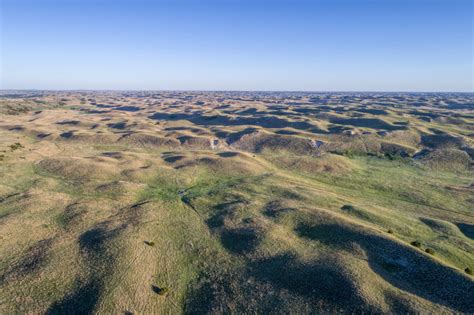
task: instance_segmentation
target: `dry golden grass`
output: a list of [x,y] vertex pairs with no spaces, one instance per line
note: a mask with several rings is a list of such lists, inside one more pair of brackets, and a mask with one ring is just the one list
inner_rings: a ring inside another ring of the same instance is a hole
[[[328,107],[322,97],[304,95],[297,99],[273,96],[190,93],[134,94],[61,92],[33,98],[0,99],[0,313],[64,314],[69,313],[169,314],[186,313],[473,313],[474,279],[463,270],[474,267],[474,227],[472,187],[472,139],[467,136],[474,119],[472,110],[444,108],[445,114],[411,105],[422,101],[415,96],[405,95],[405,101],[387,95],[382,98],[387,105],[375,105],[357,95],[348,100],[333,96]],[[473,101],[458,95],[456,102]],[[463,115],[453,121],[446,115]],[[434,113],[440,117],[419,119]],[[426,108],[436,100],[428,99]],[[416,155],[424,148],[427,154]],[[418,241],[420,248],[409,244]]]

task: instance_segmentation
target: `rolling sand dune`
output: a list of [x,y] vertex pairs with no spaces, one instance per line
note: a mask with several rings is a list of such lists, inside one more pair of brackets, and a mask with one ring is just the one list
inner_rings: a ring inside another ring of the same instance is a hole
[[474,97],[469,94],[450,94],[183,92],[11,92],[0,94],[0,313],[88,314],[265,313],[474,313],[474,234],[473,159]]

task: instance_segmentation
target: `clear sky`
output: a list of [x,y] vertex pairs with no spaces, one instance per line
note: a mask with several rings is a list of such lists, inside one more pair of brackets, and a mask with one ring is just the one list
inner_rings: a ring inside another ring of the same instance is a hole
[[113,0],[0,0],[1,6],[0,24],[1,30],[0,89],[97,89],[214,90],[384,91],[473,91],[473,5],[471,0],[383,0],[283,1],[177,0],[173,1]]

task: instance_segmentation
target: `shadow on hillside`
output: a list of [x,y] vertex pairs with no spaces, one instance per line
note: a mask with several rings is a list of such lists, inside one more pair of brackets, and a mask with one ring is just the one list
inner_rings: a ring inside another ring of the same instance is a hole
[[271,116],[253,117],[246,116],[240,117],[233,117],[221,115],[215,115],[209,116],[203,115],[199,112],[191,114],[179,113],[163,113],[159,112],[149,116],[150,119],[170,121],[182,120],[186,120],[197,125],[203,125],[210,126],[214,125],[227,126],[237,126],[248,125],[259,126],[265,128],[285,128],[289,127],[302,130],[310,130],[315,128],[315,126],[307,122],[295,121],[295,122],[280,118]]
[[373,271],[398,288],[439,304],[445,305],[459,312],[470,313],[474,312],[474,305],[471,294],[474,290],[474,282],[457,272],[434,261],[424,255],[416,249],[403,246],[390,239],[379,236],[358,231],[354,229],[336,224],[306,225],[302,224],[296,230],[300,236],[318,241],[334,248],[348,250],[352,243],[356,243],[362,247],[368,256],[369,265]]
[[0,284],[3,284],[14,278],[23,277],[34,272],[36,272],[47,263],[48,259],[49,250],[53,244],[53,239],[44,239],[29,247],[25,252],[25,256],[18,261],[8,266],[4,272],[0,276]]
[[389,131],[400,130],[405,130],[408,128],[405,126],[393,125],[388,123],[383,120],[375,118],[344,118],[332,117],[328,120],[332,123],[346,126],[347,125],[358,127],[370,128],[375,129],[381,129]]
[[243,228],[229,229],[225,229],[221,232],[220,236],[221,242],[224,247],[231,252],[235,254],[242,254],[252,252],[260,244],[261,238],[261,234],[257,229],[250,227],[241,227]]
[[331,305],[345,309],[349,308],[362,310],[365,303],[358,294],[353,282],[347,275],[342,272],[337,270],[337,266],[328,262],[320,263],[316,262],[304,263],[294,256],[289,254],[283,254],[277,256],[252,262],[248,266],[251,275],[257,279],[270,283],[276,288],[282,290],[288,290],[293,293],[308,298],[316,298],[320,301],[324,301],[324,304]]
[[463,234],[467,237],[473,240],[474,240],[474,225],[472,224],[461,223],[457,223],[456,225]]
[[78,241],[85,264],[87,265],[87,269],[90,273],[85,280],[80,279],[76,280],[76,284],[71,293],[67,294],[64,298],[50,306],[46,314],[93,314],[99,300],[102,294],[105,281],[112,272],[108,270],[113,267],[114,255],[108,251],[106,242],[117,235],[125,226],[120,227],[110,230],[100,227],[94,228],[81,234]]
[[84,285],[80,286],[77,284],[79,287],[73,291],[73,293],[67,296],[59,302],[53,304],[46,312],[47,315],[60,314],[93,314],[101,293],[103,285],[102,282],[95,279],[93,279]]
[[224,152],[221,152],[217,154],[219,156],[224,158],[228,158],[238,156],[239,154],[238,152],[228,151]]

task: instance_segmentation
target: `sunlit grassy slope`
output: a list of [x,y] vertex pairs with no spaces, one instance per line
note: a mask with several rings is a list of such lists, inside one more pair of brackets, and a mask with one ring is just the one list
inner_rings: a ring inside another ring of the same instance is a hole
[[[41,313],[133,312],[142,313],[270,312],[355,311],[472,311],[472,278],[463,271],[474,262],[472,195],[468,188],[473,174],[433,172],[407,159],[391,160],[387,158],[333,155],[300,157],[287,153],[266,151],[260,154],[233,152],[151,150],[122,147],[115,151],[83,145],[58,144],[52,152],[42,153],[42,146],[51,145],[2,132],[5,143],[22,142],[23,148],[8,152],[1,164],[1,277],[2,314],[30,310]],[[420,248],[409,244],[414,241],[420,242]],[[435,254],[425,253],[429,247]]]
[[426,313],[474,313],[474,187],[471,95],[332,95],[197,93],[59,92],[0,98],[0,314],[203,314]]

